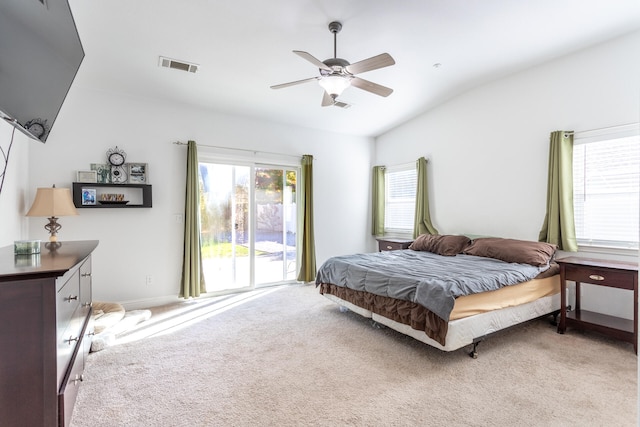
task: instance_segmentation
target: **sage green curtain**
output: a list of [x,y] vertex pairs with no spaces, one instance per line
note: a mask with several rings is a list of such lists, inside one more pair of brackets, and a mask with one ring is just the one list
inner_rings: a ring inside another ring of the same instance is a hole
[[205,281],[202,272],[202,263],[200,239],[199,206],[199,179],[197,147],[195,141],[188,141],[186,181],[185,213],[184,220],[184,241],[183,262],[181,284],[180,297],[184,298],[197,297],[202,293],[206,291]]
[[310,282],[315,280],[316,270],[315,248],[313,218],[313,193],[312,178],[313,156],[309,155],[304,155],[302,159],[301,176],[302,184],[301,186],[302,192],[301,214],[297,217],[302,220],[302,233],[300,267],[297,281]]
[[546,212],[543,225],[539,235],[539,241],[556,244],[561,250],[574,252],[578,250],[575,231],[573,196],[573,132],[565,131],[553,131],[550,136],[549,162]]
[[380,236],[384,234],[385,208],[385,166],[373,166],[372,191],[372,234],[375,236]]
[[438,234],[438,232],[431,223],[427,185],[427,162],[424,157],[420,157],[417,161],[417,186],[416,197],[415,216],[413,236],[414,239],[422,234]]

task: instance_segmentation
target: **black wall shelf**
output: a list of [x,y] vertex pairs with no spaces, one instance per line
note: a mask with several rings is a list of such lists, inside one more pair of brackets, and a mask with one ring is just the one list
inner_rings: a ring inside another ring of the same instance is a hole
[[[152,186],[148,184],[124,184],[102,183],[83,183],[73,182],[73,201],[76,208],[152,208]],[[103,194],[125,194],[125,200],[131,200],[126,204],[100,204],[100,196]],[[95,204],[83,204],[83,199],[82,194],[85,189],[95,189],[96,193]]]

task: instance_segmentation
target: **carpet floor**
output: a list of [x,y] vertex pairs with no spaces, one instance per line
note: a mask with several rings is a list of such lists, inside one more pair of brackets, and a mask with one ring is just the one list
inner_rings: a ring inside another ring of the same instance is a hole
[[118,339],[117,344],[89,356],[71,423],[72,427],[129,426],[540,426],[635,426],[637,417],[637,358],[630,344],[572,330],[561,336],[547,319],[538,319],[498,333],[478,345],[478,359],[469,358],[466,349],[445,353],[350,312],[341,312],[336,305],[320,295],[313,285],[293,285],[152,309],[153,317]]

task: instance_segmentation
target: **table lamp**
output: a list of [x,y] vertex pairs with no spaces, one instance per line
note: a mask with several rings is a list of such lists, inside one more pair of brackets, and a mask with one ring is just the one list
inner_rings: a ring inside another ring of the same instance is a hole
[[57,242],[57,232],[61,229],[61,225],[57,222],[58,217],[65,216],[78,215],[72,200],[70,189],[66,188],[56,188],[54,184],[52,188],[38,188],[34,201],[26,216],[43,217],[49,217],[49,223],[43,227],[50,233],[49,242]]

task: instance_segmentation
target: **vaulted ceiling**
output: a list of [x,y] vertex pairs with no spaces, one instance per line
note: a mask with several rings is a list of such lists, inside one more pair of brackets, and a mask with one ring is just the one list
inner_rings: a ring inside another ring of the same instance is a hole
[[[91,0],[69,0],[86,54],[76,81],[78,85],[189,104],[214,111],[354,135],[376,136],[472,88],[553,59],[640,29],[640,0],[301,0]],[[305,51],[322,61],[333,56],[333,37],[327,25],[336,19],[344,25],[337,37],[337,56],[352,63],[386,52],[395,59],[396,65],[360,74],[363,78],[395,89],[386,99],[351,86],[338,98],[351,104],[352,108],[321,107],[322,90],[316,81],[277,90],[270,89],[271,85],[318,76],[318,68],[291,52],[295,50]],[[159,56],[199,64],[198,73],[190,73],[157,66]]]

